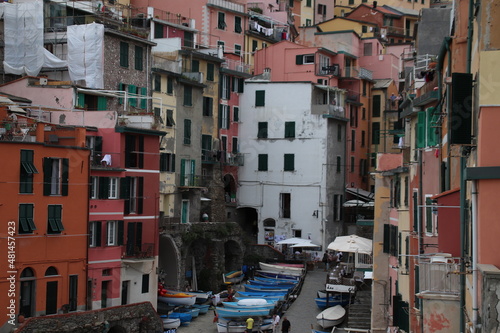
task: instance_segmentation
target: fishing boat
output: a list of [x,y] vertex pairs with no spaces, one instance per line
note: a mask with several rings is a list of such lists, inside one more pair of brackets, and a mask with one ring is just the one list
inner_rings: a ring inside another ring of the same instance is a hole
[[247,317],[260,316],[269,316],[271,309],[262,307],[256,307],[246,308],[242,307],[236,308],[216,307],[216,312],[218,317],[221,318]]
[[288,293],[294,286],[290,287],[282,286],[264,286],[256,285],[244,284],[244,288],[246,292],[275,292]]
[[160,318],[162,319],[163,325],[164,330],[172,329],[176,329],[177,328],[181,325],[181,321],[180,318],[171,318],[166,315],[161,315]]
[[185,293],[164,293],[160,295],[158,295],[158,301],[169,304],[181,306],[190,306],[196,303],[196,296],[192,295],[189,295]]
[[269,286],[271,286],[290,287],[296,286],[295,285],[299,282],[295,281],[284,282],[278,281],[272,281],[272,279],[271,279],[267,281],[259,280],[255,279],[251,279],[246,282],[252,285]]
[[279,273],[271,271],[263,270],[256,270],[255,273],[258,276],[266,277],[271,278],[276,278],[294,280],[299,281],[302,275],[292,275],[283,273]]
[[257,281],[270,282],[283,283],[287,284],[288,283],[293,284],[297,284],[299,281],[296,279],[277,278],[271,277],[254,276],[253,280]]
[[179,307],[173,312],[184,313],[190,313],[192,317],[193,318],[197,318],[200,313],[200,309],[199,308],[189,307]]
[[330,296],[332,297],[324,298],[315,298],[315,301],[319,309],[324,309],[338,305],[344,306],[348,305],[350,300],[349,297],[341,296]]
[[176,318],[180,319],[181,325],[182,326],[188,326],[189,324],[192,320],[192,315],[189,313],[173,312],[168,315],[169,318]]
[[199,314],[206,314],[208,312],[210,305],[211,304],[195,304],[191,306],[194,308],[200,309]]
[[263,270],[269,272],[273,272],[281,274],[285,274],[295,276],[302,276],[304,273],[304,268],[300,267],[296,267],[286,266],[275,264],[271,264],[260,262],[259,265],[262,271]]
[[239,270],[241,271],[232,271],[223,275],[223,279],[224,283],[240,283],[243,279],[245,275],[244,275],[243,271]]
[[[245,321],[237,321],[219,320],[217,323],[217,331],[221,333],[242,333],[246,332],[246,325]],[[256,320],[254,324],[254,331],[259,332],[268,330],[272,329],[272,319],[263,319],[262,321]]]
[[280,292],[268,291],[270,290],[262,291],[263,290],[255,292],[247,291],[237,291],[235,295],[236,298],[241,297],[248,297],[269,298],[277,298],[281,301],[285,300],[286,296],[288,293],[287,291],[281,292]]
[[330,307],[324,310],[315,317],[319,325],[325,328],[336,326],[342,323],[346,315],[346,311],[343,306],[339,305],[335,305],[337,306]]
[[222,302],[223,306],[226,308],[251,309],[249,308],[263,308],[274,309],[276,305],[276,301],[270,301],[265,299],[261,299],[255,298],[257,299],[248,299],[240,300],[236,302]]

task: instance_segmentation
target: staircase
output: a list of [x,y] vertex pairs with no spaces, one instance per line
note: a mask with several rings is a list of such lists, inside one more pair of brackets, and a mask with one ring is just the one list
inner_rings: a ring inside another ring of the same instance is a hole
[[347,323],[346,327],[351,328],[367,330],[371,328],[371,288],[363,288],[363,290],[357,290],[355,298],[354,303],[349,306],[348,310],[348,314]]

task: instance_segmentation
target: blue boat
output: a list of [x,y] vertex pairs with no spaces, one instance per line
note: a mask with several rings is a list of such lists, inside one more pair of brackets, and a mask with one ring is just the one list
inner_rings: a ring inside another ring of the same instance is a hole
[[182,326],[186,326],[192,321],[192,317],[191,313],[172,312],[167,316],[170,318],[178,318],[181,320],[181,324]]
[[232,318],[239,317],[262,316],[266,316],[270,315],[271,309],[265,308],[249,308],[251,309],[243,308],[234,308],[216,307],[216,313],[219,318]]
[[175,310],[174,311],[174,312],[181,313],[190,313],[192,317],[192,318],[196,318],[200,314],[200,310],[199,308],[189,307],[180,307]]
[[328,298],[315,298],[315,301],[319,309],[325,309],[328,307],[332,307],[338,305],[347,306],[349,303],[350,299],[348,294],[346,298],[343,294],[342,296],[337,295],[335,296],[331,296]]
[[274,309],[276,305],[276,303],[277,302],[268,300],[261,298],[256,298],[252,299],[248,299],[240,300],[236,302],[222,302],[223,306],[226,308],[249,309],[254,308],[263,308]]
[[258,276],[254,276],[253,280],[267,282],[271,282],[295,284],[299,282],[298,280],[289,279],[279,278],[274,278]]
[[299,276],[289,275],[285,274],[272,272],[261,270],[257,270],[256,273],[259,276],[271,278],[287,279],[297,281],[298,281],[302,278]]
[[273,296],[266,296],[268,295],[260,297],[258,296],[236,296],[233,298],[237,301],[249,299],[265,299],[275,303],[279,302],[283,300],[284,299],[279,297]]
[[266,291],[275,292],[288,293],[294,286],[289,287],[283,286],[264,286],[256,285],[244,284],[245,291],[250,292],[268,292]]
[[276,281],[272,281],[272,279],[270,279],[267,281],[265,281],[253,279],[254,280],[248,280],[247,282],[252,285],[271,286],[277,286],[287,288],[295,286],[298,283],[295,281],[284,282]]
[[195,304],[191,307],[199,309],[199,314],[206,314],[208,312],[210,305],[211,304]]
[[278,297],[281,301],[285,299],[285,298],[288,293],[287,291],[281,292],[280,292],[268,291],[270,290],[264,291],[261,290],[256,292],[246,291],[238,291],[236,292],[235,297],[241,297],[239,296],[248,297],[256,297],[260,298],[273,297]]

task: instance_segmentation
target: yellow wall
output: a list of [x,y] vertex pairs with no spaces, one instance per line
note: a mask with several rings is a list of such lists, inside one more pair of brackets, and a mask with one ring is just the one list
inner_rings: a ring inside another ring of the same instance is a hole
[[[332,20],[322,23],[318,25],[323,32],[330,32],[339,31],[354,30],[357,34],[366,38],[374,37],[374,33],[369,31],[370,25],[344,19],[340,18],[337,18]],[[362,33],[362,26],[365,25],[369,28],[367,33]],[[374,23],[373,27],[377,26]]]
[[498,94],[498,79],[500,75],[500,51],[484,51],[480,52],[480,67],[479,72],[481,73],[479,83],[479,105],[500,105],[500,94]]

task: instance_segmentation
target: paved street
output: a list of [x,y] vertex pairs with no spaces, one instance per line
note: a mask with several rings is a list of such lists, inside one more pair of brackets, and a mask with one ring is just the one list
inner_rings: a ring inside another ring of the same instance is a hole
[[[314,328],[319,330],[322,328],[316,324],[315,317],[320,311],[317,307],[314,300],[318,289],[323,289],[324,287],[326,273],[321,269],[308,272],[304,281],[301,292],[298,298],[293,302],[289,308],[281,317],[287,316],[291,324],[291,333],[311,333],[311,323]],[[180,327],[178,330],[179,333],[199,333],[204,332],[209,333],[218,332],[213,321],[214,316],[213,311],[209,311],[206,315],[201,315],[192,321],[190,325],[186,327]]]

